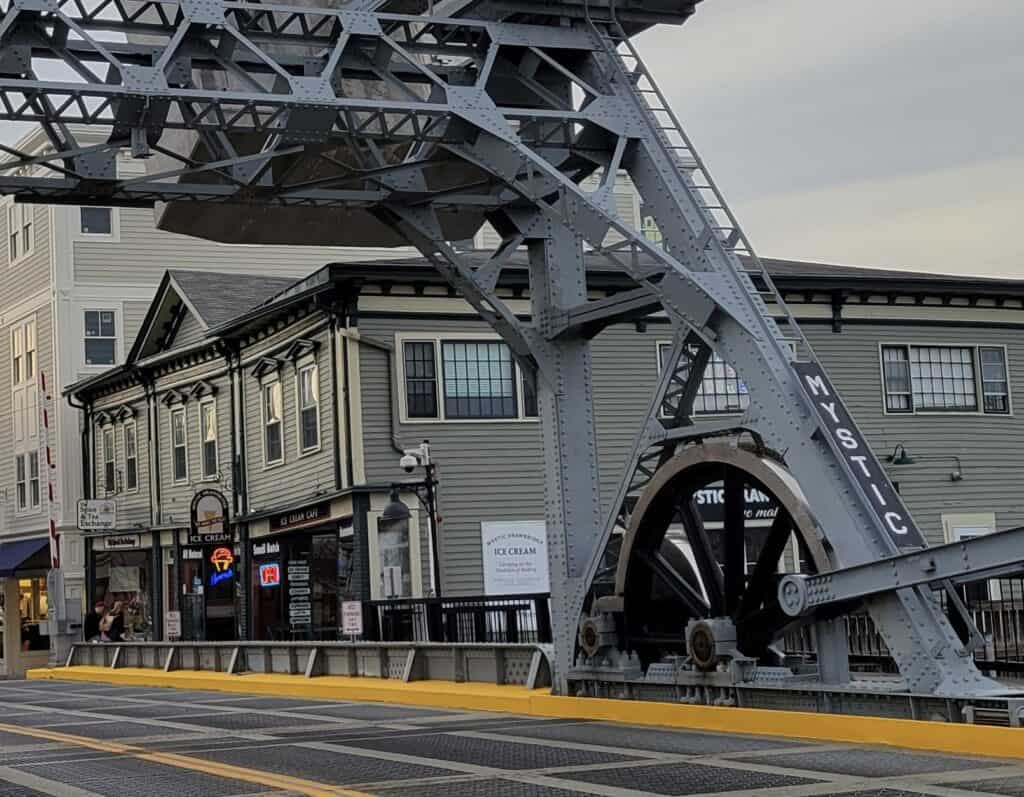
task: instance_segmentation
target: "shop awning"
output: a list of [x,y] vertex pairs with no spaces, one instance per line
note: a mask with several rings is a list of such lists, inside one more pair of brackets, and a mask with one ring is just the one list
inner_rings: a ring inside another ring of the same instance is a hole
[[[34,539],[0,543],[0,577],[9,577],[15,575],[15,572],[49,545],[49,541],[46,537]],[[48,567],[48,560],[37,565],[33,561],[31,569],[38,569]]]

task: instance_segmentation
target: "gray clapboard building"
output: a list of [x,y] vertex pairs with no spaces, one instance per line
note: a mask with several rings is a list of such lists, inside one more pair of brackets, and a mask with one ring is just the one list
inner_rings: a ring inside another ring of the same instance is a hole
[[[171,616],[185,638],[287,638],[337,635],[341,601],[425,596],[432,585],[429,525],[411,488],[396,489],[412,515],[407,536],[384,533],[381,515],[395,486],[413,478],[398,465],[402,452],[428,439],[440,474],[439,550],[441,590],[447,596],[501,592],[511,583],[488,556],[486,535],[534,527],[543,519],[542,455],[532,380],[497,337],[423,260],[413,259],[328,265],[299,280],[217,271],[167,271],[122,364],[70,386],[68,400],[82,407],[87,497],[112,501],[117,508],[114,528],[82,536],[82,579],[91,598],[126,601],[133,633],[160,636]],[[1024,282],[951,277],[784,261],[767,261],[778,286],[926,534],[934,543],[1024,524],[1019,471],[1024,428],[1013,403],[1022,386]],[[657,315],[611,326],[594,338],[594,369],[604,504],[610,503],[670,335]],[[745,408],[746,387],[724,362],[710,362],[698,401],[699,418],[714,423]],[[518,312],[529,313],[528,272],[513,258],[499,288]],[[595,261],[593,289],[606,294],[630,288],[620,276],[600,273]],[[714,529],[716,496],[712,489],[699,496],[706,523]],[[544,554],[522,548],[526,570]],[[751,494],[750,512],[765,511]]]

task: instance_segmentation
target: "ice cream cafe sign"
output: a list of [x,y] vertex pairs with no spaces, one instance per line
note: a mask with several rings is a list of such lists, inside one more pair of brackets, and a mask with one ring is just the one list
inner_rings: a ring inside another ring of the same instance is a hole
[[492,595],[546,593],[550,591],[546,529],[544,521],[498,521],[481,523],[485,594]]

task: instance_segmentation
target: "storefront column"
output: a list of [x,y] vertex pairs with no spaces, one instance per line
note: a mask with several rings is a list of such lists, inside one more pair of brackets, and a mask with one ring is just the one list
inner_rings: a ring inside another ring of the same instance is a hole
[[368,512],[370,504],[370,496],[365,493],[358,493],[353,495],[353,524],[354,546],[353,593],[359,596],[359,600],[367,601],[371,599],[370,576],[371,572],[369,554],[369,535],[371,531],[368,527]]
[[151,567],[152,573],[151,577],[152,625],[152,639],[155,641],[163,639],[163,616],[164,612],[163,601],[163,551],[159,531],[153,531],[152,536],[151,557],[152,563]]
[[239,549],[236,575],[239,593],[236,623],[239,641],[245,641],[251,638],[251,630],[252,621],[250,609],[251,581],[251,549],[249,543],[249,532],[248,525],[244,523],[238,526],[237,533]]
[[5,666],[3,672],[9,677],[15,677],[21,648],[20,627],[19,595],[17,578],[12,577],[0,579],[0,589],[3,593],[4,611],[4,623],[3,648],[0,652]]
[[84,561],[86,592],[86,604],[84,608],[85,613],[91,611],[95,604],[97,599],[95,587],[95,566],[93,554],[94,546],[94,540],[90,537],[84,537]]

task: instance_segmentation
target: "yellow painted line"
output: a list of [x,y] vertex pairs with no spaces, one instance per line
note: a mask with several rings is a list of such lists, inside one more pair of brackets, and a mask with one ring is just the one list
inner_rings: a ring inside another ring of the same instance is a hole
[[109,742],[38,728],[28,728],[0,723],[0,731],[86,748],[118,755],[125,755],[136,759],[246,782],[281,790],[295,792],[312,797],[372,797],[365,793],[286,775],[193,758],[178,754],[148,751],[143,748],[113,742]]
[[404,682],[394,679],[329,676],[310,678],[280,674],[254,674],[234,675],[189,671],[165,673],[159,670],[74,667],[30,670],[29,679],[74,680],[136,686],[168,687],[272,696],[392,703],[423,707],[479,711],[493,711],[548,718],[595,720],[693,730],[795,738],[806,740],[888,746],[965,755],[1024,759],[1024,729],[776,710],[698,706],[662,702],[565,697],[523,687],[429,681]]

